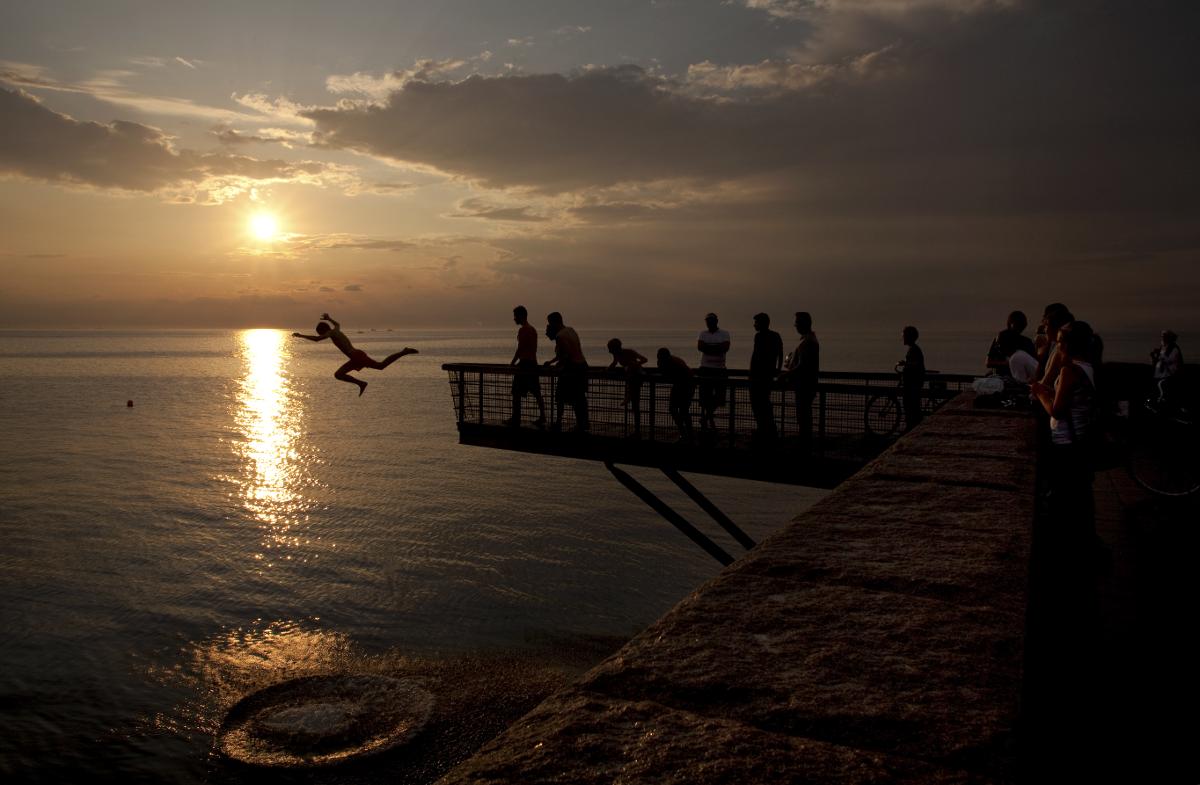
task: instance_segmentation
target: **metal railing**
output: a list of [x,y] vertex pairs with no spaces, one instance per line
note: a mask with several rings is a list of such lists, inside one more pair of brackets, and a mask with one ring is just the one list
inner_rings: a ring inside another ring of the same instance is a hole
[[[814,446],[819,452],[827,443],[853,437],[890,437],[870,431],[867,421],[868,404],[897,403],[903,398],[896,373],[821,372],[811,411]],[[461,426],[503,426],[512,414],[512,387],[517,368],[509,364],[443,364],[448,373],[457,420]],[[588,368],[586,390],[590,434],[621,439],[635,436],[635,417],[631,407],[622,405],[626,392],[626,373],[603,368]],[[730,370],[725,380],[725,404],[715,411],[716,430],[708,433],[709,440],[734,448],[748,442],[756,425],[751,406],[748,370]],[[669,411],[672,382],[649,367],[643,371],[639,407],[641,415],[640,439],[673,442],[681,436]],[[928,413],[970,386],[975,376],[929,372],[921,392],[923,410]],[[781,383],[769,392],[779,438],[800,437],[795,395]],[[557,369],[540,366],[535,372],[545,401],[548,421],[554,421],[559,386]],[[533,396],[523,398],[519,426],[531,426],[539,413]],[[695,434],[700,435],[699,387],[707,380],[698,376],[690,410]],[[571,405],[564,407],[563,430],[577,426]]]

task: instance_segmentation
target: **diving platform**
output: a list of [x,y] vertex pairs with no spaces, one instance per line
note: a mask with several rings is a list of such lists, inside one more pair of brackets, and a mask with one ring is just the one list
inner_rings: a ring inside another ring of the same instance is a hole
[[[780,385],[769,394],[778,436],[769,441],[755,439],[747,370],[729,370],[725,383],[725,405],[715,410],[716,429],[700,429],[699,378],[690,408],[694,439],[684,440],[668,408],[673,383],[653,369],[644,369],[637,412],[623,402],[626,396],[625,372],[601,367],[589,369],[586,390],[589,424],[587,433],[579,432],[572,407],[566,405],[562,432],[534,425],[539,411],[533,396],[524,397],[518,424],[508,425],[513,410],[512,388],[517,369],[509,364],[443,364],[448,375],[461,444],[636,466],[824,488],[834,488],[889,446],[903,431],[902,397],[897,373],[823,372],[811,407],[812,437],[809,445],[803,443],[794,393]],[[920,397],[926,415],[971,385],[974,376],[929,372]],[[549,421],[553,421],[559,386],[557,369],[543,366],[536,370]]]

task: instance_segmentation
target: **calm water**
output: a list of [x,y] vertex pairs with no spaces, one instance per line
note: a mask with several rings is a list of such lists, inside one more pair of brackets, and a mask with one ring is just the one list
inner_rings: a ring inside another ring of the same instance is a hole
[[[422,351],[382,372],[363,371],[370,385],[364,397],[330,377],[342,358],[332,346],[291,339],[282,330],[236,332],[3,332],[0,357],[0,495],[0,772],[6,779],[60,781],[66,772],[88,769],[98,781],[222,781],[227,773],[210,758],[213,733],[225,709],[250,689],[301,672],[334,671],[385,657],[462,657],[512,651],[532,661],[553,658],[565,640],[622,640],[645,626],[718,569],[718,565],[625,492],[596,464],[458,446],[443,361],[507,361],[513,350],[513,331],[350,333],[355,342],[377,358],[411,344]],[[755,538],[762,538],[821,496],[820,491],[695,476],[696,483]],[[823,365],[832,370],[883,370],[903,353],[895,335],[844,336],[842,343],[823,334]],[[939,336],[923,341],[932,369],[975,370],[989,336]],[[661,344],[693,358],[694,331],[673,333],[622,331],[627,344],[649,355]],[[634,472],[699,523],[704,518],[650,471]],[[589,359],[600,364],[607,334],[581,331]],[[732,364],[745,367],[750,333],[735,336]],[[1154,341],[1129,340],[1130,357]]]

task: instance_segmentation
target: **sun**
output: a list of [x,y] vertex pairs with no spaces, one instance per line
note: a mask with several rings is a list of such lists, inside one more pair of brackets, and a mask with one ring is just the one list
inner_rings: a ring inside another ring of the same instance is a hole
[[257,240],[264,242],[269,242],[275,239],[279,236],[279,225],[277,219],[269,213],[262,212],[256,214],[251,217],[249,225],[250,231]]

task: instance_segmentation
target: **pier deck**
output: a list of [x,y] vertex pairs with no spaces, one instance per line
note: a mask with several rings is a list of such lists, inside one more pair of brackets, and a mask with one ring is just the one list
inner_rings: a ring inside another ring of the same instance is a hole
[[[533,397],[525,397],[519,427],[505,426],[512,413],[512,381],[517,371],[513,366],[488,364],[449,364],[442,366],[448,373],[461,443],[478,446],[776,482],[833,488],[885,449],[903,432],[896,373],[822,372],[812,407],[812,443],[803,445],[794,395],[781,385],[770,394],[779,438],[767,444],[754,440],[748,371],[731,370],[726,381],[726,405],[716,410],[716,429],[701,432],[698,396],[694,397],[691,410],[695,439],[684,442],[667,409],[672,383],[649,369],[644,375],[640,399],[641,431],[635,434],[635,413],[622,403],[625,396],[625,374],[600,368],[589,369],[587,391],[590,426],[587,435],[575,433],[576,421],[570,406],[566,407],[562,433],[533,427],[538,410]],[[923,410],[928,414],[971,385],[972,375],[930,373],[922,392]],[[558,374],[551,368],[537,370],[551,420],[558,393]]]

